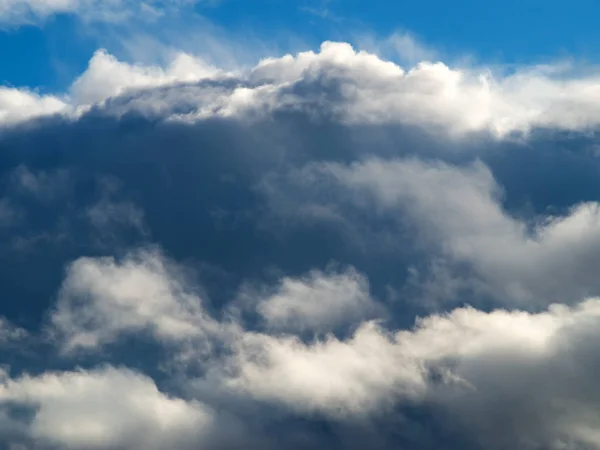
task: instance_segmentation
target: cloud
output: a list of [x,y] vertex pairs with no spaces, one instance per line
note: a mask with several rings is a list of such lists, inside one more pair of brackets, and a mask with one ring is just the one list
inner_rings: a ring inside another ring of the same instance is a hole
[[0,87],[0,123],[5,124],[13,124],[21,122],[37,116],[48,115],[64,112],[68,109],[68,105],[64,101],[57,97],[49,95],[41,95],[34,92],[16,88]]
[[313,272],[303,279],[284,278],[276,292],[266,298],[260,299],[256,307],[269,329],[279,330],[328,332],[337,329],[341,326],[347,326],[369,317],[377,317],[383,314],[383,308],[371,299],[367,280],[353,269],[349,269],[345,272],[338,274],[325,274],[318,271]]
[[424,61],[437,61],[439,57],[438,52],[424,44],[413,34],[407,31],[398,30],[394,32],[386,38],[379,39],[369,35],[363,35],[359,36],[358,40],[360,47],[383,58],[389,58],[394,60],[398,60],[401,64],[412,66]]
[[[600,444],[596,433],[598,398],[594,393],[594,369],[598,355],[593,345],[600,313],[600,300],[592,298],[572,307],[556,305],[538,313],[497,309],[488,313],[467,307],[419,318],[412,329],[393,330],[364,319],[357,328],[346,338],[327,337],[305,341],[293,335],[239,329],[218,340],[220,349],[206,360],[206,371],[189,379],[191,388],[185,400],[164,400],[148,379],[122,370],[104,369],[90,373],[47,374],[33,379],[27,377],[8,382],[1,397],[6,401],[35,402],[41,406],[32,424],[34,436],[57,440],[78,439],[80,443],[96,435],[83,426],[77,428],[82,435],[62,433],[63,425],[80,406],[78,393],[86,399],[80,417],[96,417],[102,426],[119,416],[104,416],[104,405],[112,401],[125,416],[117,422],[124,425],[93,428],[107,434],[110,442],[144,435],[133,431],[150,423],[156,431],[169,432],[171,426],[185,434],[191,429],[200,431],[194,418],[207,422],[208,406],[201,408],[196,402],[225,405],[246,405],[250,401],[282,407],[280,418],[318,414],[324,420],[364,427],[372,421],[416,407],[430,411],[432,420],[444,422],[479,445],[494,448],[526,448],[530,445],[597,448]],[[147,402],[154,398],[159,406],[180,411],[179,418],[155,426],[148,415],[156,408],[133,409],[128,400],[138,393]],[[112,311],[111,318],[131,331],[139,330],[137,322],[124,324],[122,307],[109,300],[104,307]],[[138,298],[139,309],[152,309],[152,305],[160,304],[163,311],[173,302],[167,296]],[[146,283],[131,283],[131,288],[140,293],[148,290]],[[128,277],[131,268],[123,265],[112,270]],[[73,405],[67,413],[60,413],[60,405]],[[68,381],[78,388],[71,390],[61,387]],[[238,399],[232,404],[224,400],[232,396]],[[242,419],[247,407],[238,407]],[[105,397],[103,387],[112,394]]]
[[76,15],[86,22],[100,22],[119,23],[136,18],[144,17],[148,20],[156,19],[169,10],[175,8],[180,8],[185,5],[196,3],[192,0],[150,0],[142,2],[135,2],[127,0],[4,0],[0,4],[0,23],[11,26],[35,23],[42,21],[53,15],[66,14]]
[[56,308],[51,317],[53,328],[58,332],[67,352],[79,349],[94,349],[113,342],[122,335],[147,331],[160,340],[175,342],[199,337],[215,331],[215,325],[205,314],[202,308],[202,301],[197,292],[191,291],[179,276],[159,254],[144,252],[128,256],[124,261],[117,261],[113,258],[92,259],[88,258],[77,259],[68,269],[66,277],[60,292]]
[[275,337],[264,334],[247,333],[237,344],[233,370],[236,375],[226,382],[228,387],[243,392],[259,400],[280,402],[293,411],[308,413],[319,412],[336,417],[353,416],[374,413],[392,405],[394,394],[408,396],[418,395],[424,386],[418,367],[408,361],[397,360],[394,345],[385,333],[372,324],[361,326],[351,339],[342,341],[330,336],[324,341],[311,344],[302,343],[297,337]]
[[100,102],[123,93],[127,90],[138,89],[185,82],[196,82],[206,78],[215,78],[221,73],[215,68],[211,67],[199,59],[184,53],[178,54],[164,71],[161,67],[133,65],[118,61],[115,57],[109,54],[104,50],[98,50],[92,58],[86,71],[74,81],[71,91],[74,101],[80,105],[89,105]]
[[[18,444],[30,448],[197,448],[316,449],[459,448],[464,449],[599,448],[596,382],[598,299],[598,162],[595,107],[579,108],[594,97],[595,75],[566,76],[537,68],[504,77],[427,61],[407,70],[376,55],[339,43],[325,43],[319,51],[266,59],[250,69],[227,73],[185,53],[164,68],[124,62],[101,50],[62,99],[59,111],[27,110],[21,118],[4,122],[0,139],[0,211],[19,213],[0,230],[0,282],[3,300],[0,339],[6,364],[0,376],[0,445]],[[12,341],[26,335],[27,353]],[[35,105],[47,98],[30,93]]]
[[487,313],[469,308],[461,308],[444,315],[433,315],[419,320],[414,330],[391,333],[371,324],[363,324],[351,338],[344,340],[332,338],[308,344],[291,337],[279,337],[250,333],[238,344],[232,377],[226,385],[261,401],[282,405],[293,411],[307,414],[318,413],[343,421],[385,416],[418,405],[431,411],[435,420],[442,421],[467,436],[476,445],[488,448],[523,448],[536,447],[595,448],[600,445],[595,429],[599,419],[596,414],[597,398],[590,387],[597,354],[588,343],[593,342],[598,318],[598,299],[591,299],[571,309],[557,305],[539,314],[500,310]]
[[19,341],[27,337],[28,333],[25,329],[18,327],[10,322],[4,318],[0,317],[0,345],[10,344],[16,341]]
[[[512,216],[502,206],[503,192],[488,168],[480,162],[465,166],[456,166],[438,162],[427,162],[416,159],[398,159],[390,160],[373,159],[345,166],[335,163],[310,165],[296,173],[289,173],[287,184],[290,197],[285,197],[294,210],[302,209],[304,199],[297,194],[297,189],[313,192],[308,198],[317,198],[320,192],[337,192],[336,212],[328,216],[322,214],[321,219],[351,226],[357,210],[380,217],[396,217],[398,245],[403,243],[401,236],[408,225],[414,231],[424,251],[437,253],[457,265],[466,263],[494,294],[498,301],[524,305],[577,301],[586,295],[599,293],[594,268],[596,263],[597,243],[600,236],[599,207],[596,202],[586,202],[573,206],[563,215],[547,215],[526,221]],[[284,195],[286,183],[279,185],[279,195]],[[331,204],[322,204],[321,208],[326,210]]]
[[400,123],[441,128],[452,133],[464,133],[482,131],[503,135],[513,132],[526,132],[535,127],[553,127],[565,129],[582,130],[599,123],[591,98],[598,82],[596,75],[587,75],[580,79],[570,79],[540,68],[524,69],[510,76],[494,77],[490,72],[451,68],[440,62],[422,62],[408,70],[363,51],[355,51],[349,44],[325,42],[318,53],[307,52],[262,60],[245,78],[257,86],[238,86],[214,98],[197,97],[195,111],[188,118],[218,115],[235,115],[255,112],[293,109],[312,110],[321,114],[329,114],[351,123]]
[[[124,109],[158,116],[194,121],[215,117],[270,115],[277,112],[300,111],[323,118],[332,117],[347,124],[400,124],[423,127],[456,136],[484,132],[499,136],[529,132],[537,128],[583,131],[595,126],[600,121],[594,98],[599,82],[596,73],[575,75],[561,67],[524,67],[510,75],[494,74],[489,69],[453,68],[441,62],[420,62],[407,70],[366,51],[357,51],[347,43],[324,42],[318,52],[309,51],[277,58],[266,58],[250,70],[226,75],[226,71],[219,70],[188,54],[178,54],[166,69],[130,64],[118,61],[104,51],[95,53],[86,72],[75,81],[71,90],[72,98],[68,103],[51,96],[40,97],[30,93],[13,89],[6,90],[5,123],[58,112],[70,114],[127,91],[170,85],[171,89],[155,90],[130,97],[129,102],[107,107],[106,111],[122,114]],[[205,84],[193,85],[200,80],[210,81],[221,89],[207,89]],[[181,111],[182,93],[185,89],[186,109]],[[179,87],[178,83],[193,83],[185,88]]]
[[197,445],[209,434],[215,418],[213,411],[200,403],[172,397],[160,392],[152,379],[130,370],[105,367],[90,371],[58,372],[48,372],[38,376],[23,375],[15,379],[4,379],[0,385],[0,406],[19,406],[31,410],[31,420],[21,424],[17,416],[14,420],[15,430],[22,429],[26,435],[16,437],[39,448],[44,447],[105,449],[112,448],[129,448],[133,449],[174,447],[187,448]]
[[10,176],[11,179],[9,185],[14,194],[25,198],[29,197],[46,204],[51,203],[67,193],[71,183],[71,174],[66,169],[59,169],[48,172],[42,170],[34,172],[24,165],[20,165],[13,170]]

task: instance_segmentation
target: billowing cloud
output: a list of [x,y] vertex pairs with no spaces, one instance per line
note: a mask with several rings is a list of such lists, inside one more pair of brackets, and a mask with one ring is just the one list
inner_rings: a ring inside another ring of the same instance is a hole
[[66,112],[68,108],[66,102],[55,96],[47,95],[41,95],[37,93],[15,88],[0,87],[0,123],[7,124],[12,124],[27,120],[33,117],[58,113]]
[[[390,214],[397,217],[399,228],[409,219],[426,247],[436,246],[441,253],[457,263],[466,263],[489,284],[499,300],[508,302],[525,300],[529,303],[577,300],[591,292],[597,293],[599,288],[595,271],[600,237],[600,221],[598,202],[585,202],[574,206],[563,215],[535,218],[531,221],[524,221],[511,216],[502,206],[502,192],[488,168],[479,162],[463,168],[440,163],[425,162],[413,159],[385,161],[375,159],[347,166],[330,164],[304,169],[299,178],[305,180],[330,179],[334,185],[338,183],[350,190],[345,195],[347,201],[374,214]],[[310,181],[305,185],[310,189]]]
[[448,421],[472,436],[476,443],[487,448],[526,448],[530,445],[552,448],[565,444],[567,448],[596,448],[600,444],[595,429],[598,419],[595,413],[597,399],[588,386],[594,381],[587,369],[594,366],[597,356],[586,342],[593,342],[598,314],[598,299],[592,299],[572,309],[557,305],[540,315],[500,310],[487,313],[468,308],[455,310],[444,316],[435,315],[419,320],[414,330],[389,333],[371,324],[363,325],[352,338],[342,341],[333,338],[312,344],[304,344],[292,338],[281,338],[252,334],[245,337],[236,358],[240,372],[229,383],[264,401],[279,402],[294,410],[319,411],[349,421],[358,414],[388,415],[395,405],[426,405],[438,414],[438,420]]
[[[596,431],[600,418],[592,412],[598,408],[598,397],[594,392],[594,368],[599,355],[593,345],[600,313],[599,299],[592,298],[572,307],[557,304],[537,314],[502,309],[486,312],[467,307],[418,319],[413,328],[398,331],[365,319],[343,339],[331,335],[306,342],[294,335],[235,328],[234,332],[212,337],[219,348],[206,361],[204,373],[179,382],[190,386],[185,401],[162,396],[149,378],[124,370],[100,369],[93,372],[55,373],[6,381],[0,400],[39,406],[28,431],[34,436],[74,446],[100,442],[93,448],[109,448],[115,441],[141,445],[134,437],[145,435],[184,448],[188,436],[195,436],[212,423],[211,402],[233,409],[229,414],[244,418],[248,402],[277,406],[285,417],[316,414],[326,421],[352,423],[361,428],[392,413],[402,415],[406,408],[428,409],[433,421],[442,421],[478,445],[495,448],[526,448],[530,445],[554,448],[561,445],[595,448],[600,445]],[[136,300],[137,311],[167,310],[156,317],[157,327],[172,314],[168,312],[173,300],[167,296],[144,295],[150,281],[132,280],[128,290]],[[125,323],[123,307],[108,299],[103,306],[110,313],[112,322],[134,332],[140,328],[136,322]],[[132,267],[121,265],[112,268],[117,287],[120,275],[131,279]],[[338,285],[341,290],[347,282],[340,277],[322,281]],[[81,288],[82,297],[94,295],[94,285]],[[150,265],[158,256],[146,254],[138,260]],[[94,426],[71,426],[79,420],[93,420]],[[146,426],[152,427],[152,434],[138,433]],[[219,327],[230,327],[225,318]],[[176,431],[178,441],[169,434]]]
[[18,416],[13,418],[15,430],[23,429],[24,436],[15,436],[15,441],[38,442],[41,447],[56,446],[63,448],[86,448],[93,449],[126,448],[138,449],[171,446],[178,448],[189,448],[202,442],[202,438],[209,434],[214,420],[214,413],[204,405],[168,396],[159,391],[153,380],[131,370],[106,367],[91,371],[48,373],[38,376],[24,375],[16,379],[4,379],[0,385],[0,406],[20,407],[31,411],[31,420],[21,424]]
[[[101,50],[63,96],[10,88],[0,91],[0,272],[1,298],[0,446],[19,446],[34,450],[150,448],[197,449],[436,449],[600,449],[600,396],[596,384],[600,284],[597,272],[600,235],[596,75],[561,72],[555,67],[521,69],[511,76],[428,61],[407,69],[344,43],[325,42],[319,50],[265,59],[254,67],[229,73],[183,52],[164,68],[124,62]],[[419,54],[407,37],[396,36],[403,51]]]
[[[306,52],[261,60],[253,69],[228,76],[229,81],[224,83],[224,73],[187,53],[178,55],[167,69],[127,64],[102,51],[97,52],[90,62],[89,69],[74,82],[69,108],[58,98],[37,96],[27,92],[12,90],[5,92],[4,122],[63,111],[72,114],[78,107],[95,104],[127,90],[208,80],[215,82],[221,89],[208,89],[202,85],[189,88],[183,98],[179,87],[146,94],[128,102],[128,109],[194,121],[209,117],[269,114],[278,111],[300,111],[324,117],[331,116],[349,124],[402,124],[446,131],[453,135],[485,131],[502,137],[511,133],[528,132],[538,127],[581,131],[597,125],[600,119],[595,103],[595,96],[600,82],[596,74],[587,74],[577,77],[562,66],[525,68],[509,75],[495,74],[489,70],[473,68],[452,68],[441,62],[422,62],[407,70],[366,51],[357,51],[347,43],[325,42],[318,52]],[[186,111],[180,111],[182,99],[186,99]],[[122,113],[122,107],[112,110]]]
[[178,279],[178,273],[171,270],[167,261],[158,254],[142,252],[138,255],[132,255],[120,263],[111,258],[99,259],[78,259],[68,269],[66,278],[60,293],[56,309],[52,315],[51,320],[55,330],[61,334],[66,351],[79,349],[94,348],[114,342],[122,333],[139,333],[145,331],[152,333],[158,340],[179,341],[214,332],[215,325],[204,315],[201,299],[195,291],[188,291],[188,286]]
[[219,74],[218,70],[195,58],[190,55],[183,53],[176,56],[169,67],[165,69],[158,67],[148,67],[137,65],[132,65],[119,61],[113,56],[102,50],[98,50],[93,56],[86,71],[74,81],[71,92],[76,104],[83,105],[90,105],[121,94],[127,90],[153,87],[177,83],[188,83],[197,82],[206,78],[213,78]]
[[377,317],[384,314],[383,308],[371,299],[367,280],[352,268],[343,273],[337,274],[326,274],[315,271],[303,279],[284,278],[276,291],[270,295],[264,292],[248,290],[243,292],[241,297],[245,303],[245,308],[255,308],[269,329],[295,331],[327,332],[357,323],[367,317]]

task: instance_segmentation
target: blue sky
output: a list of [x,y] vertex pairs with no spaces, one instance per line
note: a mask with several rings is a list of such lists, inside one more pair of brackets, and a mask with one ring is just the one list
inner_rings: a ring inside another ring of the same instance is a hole
[[[44,91],[63,90],[76,75],[83,71],[94,50],[102,46],[119,56],[119,41],[108,38],[112,33],[160,33],[166,29],[205,29],[210,22],[210,28],[230,36],[240,37],[231,44],[243,48],[245,38],[249,36],[282,52],[317,47],[323,40],[339,40],[360,43],[358,36],[367,34],[376,39],[383,39],[396,31],[407,32],[448,59],[468,56],[481,63],[506,64],[528,64],[571,58],[588,63],[598,62],[596,47],[600,44],[600,32],[595,19],[599,10],[598,3],[590,0],[575,0],[567,4],[559,1],[518,0],[480,2],[471,0],[406,2],[345,0],[287,2],[280,0],[223,0],[195,6],[193,15],[190,10],[153,25],[137,21],[129,31],[126,26],[117,26],[82,23],[76,15],[59,14],[28,26],[5,25],[0,32],[0,52],[8,62],[0,66],[0,80],[9,85],[37,87]],[[190,48],[201,51],[203,42],[197,41]]]

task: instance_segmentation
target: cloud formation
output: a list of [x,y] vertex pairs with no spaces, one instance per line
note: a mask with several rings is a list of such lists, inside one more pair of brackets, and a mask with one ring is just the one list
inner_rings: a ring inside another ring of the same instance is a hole
[[[503,193],[489,169],[479,161],[467,166],[459,167],[437,162],[426,162],[413,158],[385,160],[372,159],[347,166],[329,163],[307,166],[299,172],[288,174],[287,187],[291,184],[289,202],[303,202],[303,198],[298,198],[295,189],[321,189],[329,183],[329,190],[342,188],[335,212],[322,216],[325,221],[334,216],[333,222],[344,220],[350,225],[352,209],[362,210],[370,214],[390,217],[398,221],[398,234],[407,221],[415,228],[415,232],[428,252],[432,252],[432,247],[455,264],[466,263],[493,291],[499,302],[524,301],[531,305],[542,302],[578,300],[592,292],[598,292],[597,278],[594,270],[600,234],[599,207],[597,202],[583,202],[573,206],[562,215],[548,215],[528,221],[511,216],[502,206]],[[321,209],[325,210],[332,205],[323,204]]]
[[[295,334],[245,330],[240,323],[204,319],[213,326],[197,324],[195,330],[230,329],[227,333],[210,335],[216,346],[209,356],[205,355],[204,373],[180,379],[180,392],[187,392],[185,400],[161,393],[150,378],[127,369],[107,367],[86,371],[44,373],[38,376],[22,375],[14,379],[5,374],[0,400],[8,412],[2,427],[21,431],[21,439],[35,439],[72,448],[144,448],[169,444],[177,448],[203,448],[200,439],[219,439],[230,423],[217,418],[214,408],[234,408],[223,415],[235,423],[246,419],[248,401],[283,408],[278,419],[265,412],[263,422],[307,414],[364,429],[366,435],[372,420],[382,420],[393,412],[401,417],[405,408],[427,408],[433,414],[431,420],[443,421],[477,445],[495,448],[539,446],[545,447],[596,448],[600,443],[596,432],[598,399],[594,393],[594,370],[598,354],[593,345],[600,313],[600,300],[591,298],[575,306],[554,305],[539,313],[503,310],[484,312],[468,307],[419,319],[411,330],[391,330],[370,320],[363,321],[345,338],[329,336],[303,341]],[[170,321],[168,311],[173,300],[168,296],[143,295],[150,288],[135,277],[161,257],[147,253],[136,256],[141,264],[136,268],[126,264],[113,267],[115,278],[132,280],[126,290],[121,281],[105,295],[103,306],[107,313],[103,319],[105,328],[118,325],[135,333],[138,324],[126,321],[121,305],[123,289],[136,301],[138,309],[159,326]],[[80,297],[95,295],[87,272],[70,272],[65,283],[72,286],[75,277],[89,290]],[[348,279],[323,277],[315,283],[339,284],[338,289],[347,288]],[[34,409],[26,422],[14,413],[15,405]],[[64,327],[69,321],[77,327],[78,317],[64,317],[52,326]],[[201,316],[207,317],[198,300],[196,306]],[[178,268],[171,275],[176,281]]]
[[[34,116],[63,112],[72,114],[80,107],[94,105],[128,90],[209,80],[215,81],[220,88],[208,90],[202,85],[189,87],[186,112],[180,113],[180,87],[165,90],[159,95],[152,93],[130,100],[125,109],[195,121],[206,117],[268,114],[278,111],[302,111],[323,116],[332,116],[351,124],[403,124],[444,130],[452,135],[485,131],[499,136],[529,132],[537,127],[566,130],[584,131],[596,126],[600,120],[594,100],[599,83],[597,74],[574,75],[564,66],[542,66],[521,69],[512,74],[494,74],[491,70],[472,68],[452,68],[441,62],[421,62],[406,70],[365,51],[357,51],[347,43],[325,42],[318,52],[306,52],[261,60],[254,68],[229,75],[188,54],[178,54],[167,69],[127,64],[102,51],[97,52],[91,60],[88,69],[73,84],[70,101],[9,89],[3,92],[3,122],[21,120]],[[230,78],[229,83],[222,83],[224,77]]]
[[129,370],[106,367],[90,371],[47,373],[36,377],[28,376],[6,380],[0,389],[0,402],[13,404],[32,409],[33,420],[26,425],[15,423],[15,430],[23,429],[24,441],[40,441],[45,445],[56,445],[66,448],[160,448],[174,445],[179,448],[190,448],[193,441],[198,441],[212,425],[213,412],[198,403],[169,397],[159,391],[153,381],[147,377]]
[[247,70],[224,71],[182,52],[165,68],[122,62],[101,49],[65,95],[48,96],[12,88],[0,89],[0,122],[0,283],[1,287],[0,352],[7,355],[0,376],[0,447],[33,449],[365,449],[600,449],[600,392],[595,385],[600,294],[597,269],[600,234],[596,90],[596,75],[568,75],[539,67],[504,76],[470,68],[452,68],[440,62],[420,62],[410,70],[344,43],[326,42],[318,51],[265,59]]

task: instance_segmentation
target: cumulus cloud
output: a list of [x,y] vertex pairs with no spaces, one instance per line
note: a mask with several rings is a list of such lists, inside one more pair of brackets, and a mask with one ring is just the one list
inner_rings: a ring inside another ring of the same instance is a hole
[[32,419],[21,424],[18,417],[13,418],[15,429],[22,429],[25,435],[14,437],[27,443],[36,442],[44,448],[49,445],[70,448],[106,449],[111,448],[160,449],[166,446],[177,448],[190,448],[200,444],[209,433],[214,421],[214,414],[208,407],[197,402],[171,397],[159,391],[153,380],[132,370],[103,367],[92,371],[48,372],[38,376],[23,375],[15,379],[4,379],[0,385],[0,405],[10,405],[30,409]]
[[368,282],[365,277],[351,268],[344,272],[328,274],[318,271],[314,271],[304,278],[298,279],[286,277],[272,294],[250,289],[241,292],[241,298],[245,303],[244,308],[255,308],[269,329],[301,332],[308,331],[322,333],[349,327],[365,319],[384,315],[384,308],[376,303],[370,296]]
[[[305,341],[291,334],[281,334],[239,329],[218,342],[230,350],[213,354],[207,361],[205,375],[190,379],[191,386],[211,386],[212,396],[202,389],[191,389],[188,401],[165,399],[149,379],[123,370],[104,369],[93,372],[50,374],[7,381],[2,397],[7,401],[41,404],[30,427],[35,436],[62,442],[87,443],[105,433],[109,442],[133,439],[140,427],[152,426],[155,432],[170,432],[172,427],[185,433],[199,431],[209,423],[210,409],[193,402],[215,402],[215,393],[221,396],[238,396],[242,405],[250,400],[279,406],[293,415],[316,414],[327,420],[364,424],[373,419],[414,407],[431,410],[433,420],[442,420],[480,445],[493,448],[527,448],[531,445],[554,448],[561,445],[571,448],[600,446],[596,430],[600,419],[592,412],[598,408],[598,396],[594,394],[594,369],[598,356],[593,346],[600,313],[600,300],[593,298],[572,307],[557,304],[539,313],[504,310],[486,312],[467,307],[418,319],[414,327],[407,330],[391,330],[372,321],[362,321],[359,327],[346,338],[327,337]],[[82,420],[96,417],[94,428],[77,427],[77,433],[62,431],[80,406]],[[160,303],[163,309],[171,308],[172,298],[147,296],[138,300],[141,309]],[[112,310],[114,323],[122,323],[123,309],[109,300],[104,307]],[[111,426],[118,416],[106,415],[112,401],[124,417]],[[132,283],[130,288],[139,292],[147,291],[148,280],[143,283]],[[128,277],[131,267],[122,266],[112,270]],[[136,322],[122,325],[132,331],[140,328]],[[163,408],[176,414],[173,420],[164,416]],[[145,404],[132,400],[139,393]],[[156,402],[156,407],[142,407],[148,402]],[[72,405],[63,414],[61,405]],[[160,419],[150,415],[162,410]],[[68,390],[65,383],[72,383],[74,387]]]
[[[456,166],[438,162],[428,162],[415,159],[400,159],[390,160],[372,159],[346,166],[335,163],[310,165],[299,171],[288,175],[287,185],[291,196],[286,199],[292,204],[305,201],[297,196],[296,189],[329,191],[341,188],[336,205],[335,222],[345,215],[347,221],[353,220],[347,208],[368,211],[381,217],[387,215],[397,218],[399,237],[404,227],[412,226],[423,247],[430,251],[432,247],[457,264],[466,263],[487,283],[499,300],[505,302],[550,303],[556,301],[576,301],[591,293],[597,293],[599,288],[595,271],[597,246],[600,236],[599,208],[597,202],[586,202],[573,206],[563,215],[535,217],[527,221],[512,216],[502,206],[503,192],[488,167],[479,162],[466,166]],[[331,216],[322,216],[322,220],[330,220]],[[331,204],[323,204],[322,208],[327,209]]]
[[487,69],[450,67],[442,62],[419,62],[408,70],[365,51],[357,51],[347,43],[325,42],[317,53],[312,51],[261,60],[253,69],[227,75],[230,82],[223,84],[225,73],[188,54],[179,54],[167,68],[149,67],[121,62],[104,51],[99,51],[92,57],[88,70],[72,83],[71,100],[67,102],[51,96],[40,97],[26,91],[5,88],[4,122],[23,120],[40,115],[61,112],[72,114],[83,106],[89,106],[134,89],[211,80],[222,88],[216,91],[201,86],[186,93],[187,111],[181,112],[182,95],[177,93],[178,88],[146,95],[143,102],[130,101],[128,109],[191,121],[214,117],[267,115],[279,111],[302,111],[318,117],[333,117],[350,124],[402,124],[424,127],[457,136],[484,131],[502,137],[514,133],[526,133],[538,127],[581,131],[597,125],[600,119],[594,102],[599,83],[596,73],[575,75],[561,67],[525,67],[510,75],[496,74]]
[[201,298],[180,279],[179,274],[169,267],[169,262],[156,253],[141,252],[137,255],[131,255],[123,261],[117,261],[113,258],[94,259],[80,258],[67,269],[67,275],[59,295],[57,306],[51,317],[52,324],[63,340],[66,351],[89,348],[93,349],[113,342],[124,333],[149,332],[159,340],[180,341],[214,332],[215,325],[204,313]]
[[[597,126],[594,74],[571,77],[539,67],[507,76],[425,61],[408,70],[349,44],[327,42],[318,51],[265,59],[252,68],[229,74],[185,53],[165,68],[126,63],[100,50],[65,96],[52,97],[9,88],[0,138],[0,225],[0,253],[2,299],[0,346],[7,355],[0,377],[0,444],[40,448],[128,448],[385,449],[389,448],[600,449],[595,343],[600,307],[597,273],[599,230],[597,136],[587,128]],[[426,290],[445,300],[422,305]],[[12,343],[27,336],[28,352]]]
[[361,327],[352,338],[346,341],[340,341],[333,337],[311,344],[305,344],[295,337],[278,338],[264,334],[247,334],[237,343],[233,368],[235,375],[226,382],[228,387],[245,392],[249,395],[260,400],[280,402],[295,411],[312,413],[316,412],[343,417],[375,413],[393,405],[392,397],[396,395],[410,397],[418,394],[425,386],[417,365],[408,360],[396,359],[397,353],[393,343],[382,331],[372,324],[366,324]]
[[80,105],[90,105],[121,94],[127,90],[153,87],[163,85],[188,82],[196,82],[206,78],[213,78],[219,76],[219,71],[205,63],[201,60],[185,53],[178,54],[173,60],[169,67],[165,69],[158,67],[134,65],[119,61],[104,50],[99,50],[93,56],[86,71],[74,81],[71,92],[75,102]]
[[0,123],[7,124],[14,124],[38,116],[67,112],[68,107],[67,103],[56,96],[48,95],[41,95],[37,93],[21,89],[5,87],[0,87]]

